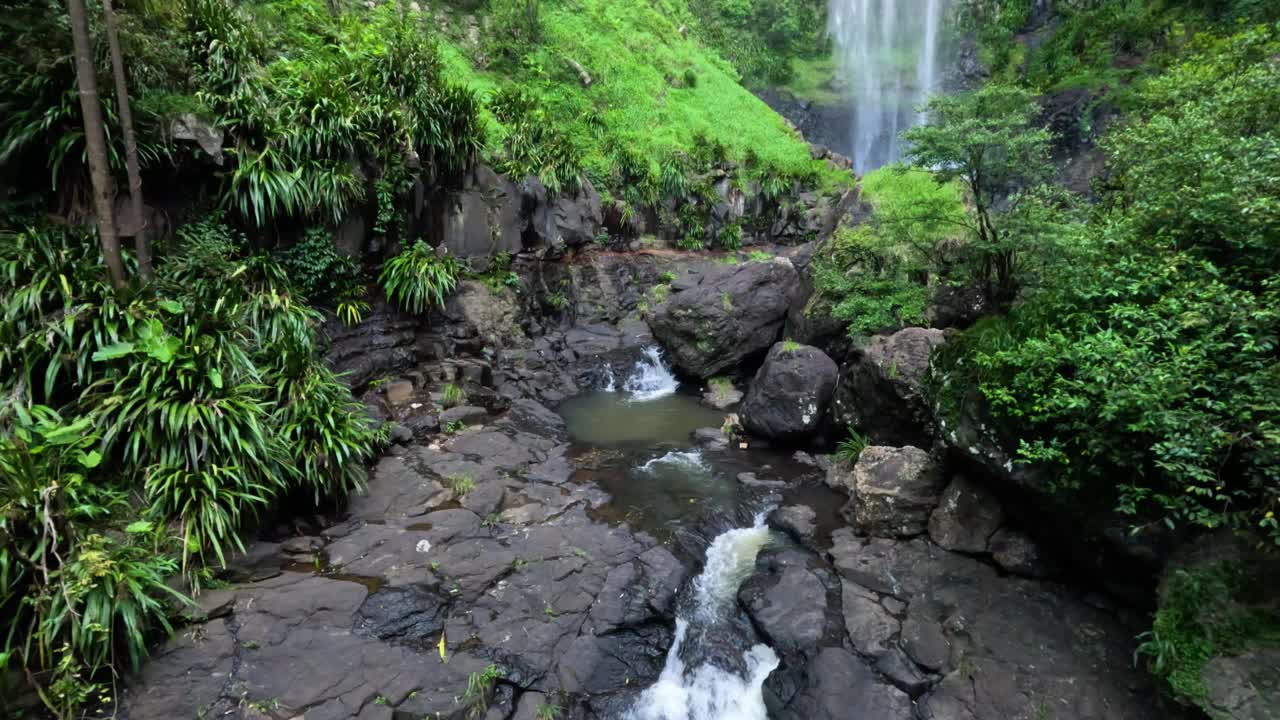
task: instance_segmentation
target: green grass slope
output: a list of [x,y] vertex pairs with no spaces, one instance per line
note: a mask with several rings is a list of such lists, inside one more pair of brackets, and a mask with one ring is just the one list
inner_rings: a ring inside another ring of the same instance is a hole
[[[583,172],[598,186],[617,191],[639,183],[661,191],[671,163],[695,165],[713,155],[744,163],[755,175],[828,184],[839,178],[810,157],[807,144],[781,118],[740,84],[737,71],[687,30],[694,19],[683,0],[656,0],[642,3],[619,0],[559,0],[541,3],[537,39],[505,25],[499,10],[481,12],[477,20],[456,16],[446,31],[445,65],[456,78],[489,99],[509,91],[523,91],[536,102],[538,118],[581,153]],[[512,122],[489,113],[489,150],[500,155],[513,136]],[[464,28],[469,20],[489,25],[479,41],[467,39]],[[591,77],[585,85],[574,63]]]

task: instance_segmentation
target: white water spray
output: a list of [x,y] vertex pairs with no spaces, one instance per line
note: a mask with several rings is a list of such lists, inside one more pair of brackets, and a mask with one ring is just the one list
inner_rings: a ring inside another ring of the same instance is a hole
[[939,85],[939,29],[947,0],[829,0],[828,32],[834,40],[836,57],[846,84],[853,113],[852,140],[854,167],[859,174],[903,158],[898,133],[923,120],[916,110]]
[[643,356],[623,384],[623,389],[631,395],[633,399],[642,401],[655,399],[675,393],[679,385],[672,371],[667,365],[657,347],[649,347],[644,350]]
[[696,450],[688,451],[670,451],[663,455],[649,460],[636,469],[641,472],[651,472],[663,465],[673,466],[689,472],[710,472],[710,469],[705,462],[700,451]]
[[624,720],[768,720],[761,688],[767,677],[780,664],[777,655],[767,645],[757,644],[744,654],[746,673],[744,677],[709,664],[688,669],[679,656],[690,625],[711,626],[721,622],[725,612],[731,605],[741,584],[754,568],[756,556],[768,540],[768,531],[760,515],[753,527],[730,530],[716,537],[708,549],[705,569],[694,582],[694,607],[689,617],[678,617],[674,641],[659,679],[639,696]]

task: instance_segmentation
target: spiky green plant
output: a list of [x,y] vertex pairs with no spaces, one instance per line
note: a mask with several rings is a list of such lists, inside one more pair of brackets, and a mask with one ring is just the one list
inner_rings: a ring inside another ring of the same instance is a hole
[[417,314],[423,313],[433,305],[443,305],[446,297],[456,287],[459,277],[462,273],[460,264],[451,257],[439,254],[420,239],[410,247],[386,262],[379,279],[388,297],[405,309]]

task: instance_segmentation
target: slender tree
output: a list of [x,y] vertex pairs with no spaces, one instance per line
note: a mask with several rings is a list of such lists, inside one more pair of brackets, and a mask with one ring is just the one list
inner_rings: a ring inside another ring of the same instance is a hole
[[124,287],[125,281],[119,239],[116,232],[111,192],[110,174],[103,121],[95,72],[92,58],[87,15],[84,0],[68,0],[68,11],[70,16],[79,96],[85,130],[86,151],[89,163],[94,202],[103,256],[112,285],[117,288]]
[[124,62],[118,34],[116,18],[111,0],[102,0],[105,27],[110,52],[118,110],[126,151],[126,165],[129,187],[130,209],[139,224],[134,240],[139,273],[144,280],[151,277],[151,256],[146,217],[144,213],[144,205],[135,131],[132,116]]

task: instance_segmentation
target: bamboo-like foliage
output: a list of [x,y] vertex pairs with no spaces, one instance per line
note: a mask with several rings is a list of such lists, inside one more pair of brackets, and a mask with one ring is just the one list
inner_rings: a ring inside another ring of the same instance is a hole
[[96,691],[86,678],[144,653],[147,628],[165,626],[166,576],[182,568],[194,578],[203,562],[223,563],[229,550],[241,548],[240,531],[255,512],[282,495],[306,493],[318,501],[359,488],[375,446],[385,438],[369,426],[363,407],[318,356],[316,327],[322,318],[290,285],[286,271],[268,255],[246,253],[242,240],[214,216],[180,230],[181,253],[158,263],[156,279],[124,300],[96,276],[97,252],[92,236],[66,230],[25,230],[0,237],[0,453],[0,607],[19,611],[0,620],[0,669],[17,668],[37,685],[50,711],[63,718],[75,717]]
[[[470,165],[481,144],[478,100],[470,90],[444,82],[434,43],[414,28],[396,21],[388,11],[374,10],[370,19],[374,33],[366,34],[343,26],[343,18],[312,17],[289,38],[301,46],[290,58],[271,58],[247,14],[226,0],[189,0],[189,56],[197,70],[198,98],[222,117],[235,143],[228,151],[234,164],[227,176],[222,203],[256,226],[266,226],[279,219],[300,216],[338,223],[365,196],[363,162],[375,162],[382,173],[403,174],[405,170],[426,171],[433,180],[457,177]],[[323,31],[349,34],[341,45],[326,40]],[[330,28],[313,27],[311,23],[337,23]]]
[[445,297],[455,288],[461,272],[460,264],[451,257],[440,255],[420,239],[409,248],[387,261],[379,278],[388,298],[407,310],[416,314],[424,313],[433,305],[444,305]]

